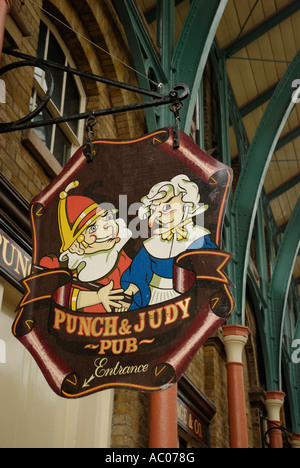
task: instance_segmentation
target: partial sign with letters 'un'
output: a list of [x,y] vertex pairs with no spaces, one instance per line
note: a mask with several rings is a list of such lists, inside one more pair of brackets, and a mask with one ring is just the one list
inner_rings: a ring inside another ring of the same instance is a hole
[[199,348],[228,318],[235,307],[230,290],[232,284],[224,271],[232,256],[220,248],[223,222],[232,180],[231,169],[204,153],[181,131],[179,149],[173,149],[172,129],[166,128],[135,140],[121,141],[93,141],[93,162],[88,162],[82,148],[76,152],[62,172],[31,204],[31,217],[33,240],[32,274],[23,280],[24,293],[13,328],[14,335],[30,351],[52,389],[58,394],[66,398],[82,397],[107,388],[126,388],[153,392],[165,389],[178,381]]

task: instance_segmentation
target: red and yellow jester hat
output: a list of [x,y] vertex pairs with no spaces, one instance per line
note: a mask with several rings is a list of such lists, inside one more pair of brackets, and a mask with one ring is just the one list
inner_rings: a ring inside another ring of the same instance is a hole
[[84,236],[81,235],[87,227],[106,211],[103,209],[90,198],[82,196],[69,196],[69,191],[78,187],[80,183],[77,181],[73,181],[66,187],[64,191],[60,193],[60,199],[58,207],[58,220],[61,239],[62,240],[61,253],[69,249],[75,240],[82,244],[86,247],[84,240]]

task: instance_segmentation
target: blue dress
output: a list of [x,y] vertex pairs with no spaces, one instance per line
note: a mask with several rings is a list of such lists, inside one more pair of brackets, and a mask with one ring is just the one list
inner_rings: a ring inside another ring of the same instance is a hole
[[[132,282],[134,284],[140,289],[134,296],[132,304],[129,310],[134,310],[145,307],[149,304],[151,296],[150,284],[154,274],[160,277],[171,279],[173,278],[173,270],[174,258],[160,259],[150,255],[144,246],[143,246],[140,251],[134,259],[128,270],[125,271],[121,279],[121,286],[125,291]],[[208,235],[198,239],[189,246],[187,250],[197,250],[203,248],[217,248],[216,244],[211,241]]]

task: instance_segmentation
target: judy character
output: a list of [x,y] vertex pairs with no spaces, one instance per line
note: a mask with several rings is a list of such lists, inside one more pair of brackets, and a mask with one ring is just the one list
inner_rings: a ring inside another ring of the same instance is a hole
[[174,259],[184,251],[205,248],[217,248],[215,244],[211,242],[208,229],[194,223],[194,218],[204,212],[209,207],[200,203],[199,187],[185,175],[181,174],[168,181],[161,182],[153,186],[146,197],[141,198],[142,206],[139,214],[141,218],[147,216],[149,225],[153,234],[150,238],[145,241],[143,246],[128,269],[121,278],[121,285],[127,295],[132,296],[133,300],[130,310],[136,309],[170,300],[180,295],[173,289],[173,267]]

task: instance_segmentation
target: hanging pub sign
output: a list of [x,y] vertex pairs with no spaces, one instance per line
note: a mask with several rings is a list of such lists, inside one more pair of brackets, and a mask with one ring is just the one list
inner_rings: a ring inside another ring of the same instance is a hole
[[224,271],[232,256],[221,250],[221,234],[232,178],[231,169],[206,154],[184,133],[180,131],[180,147],[174,150],[172,128],[165,128],[138,139],[125,141],[94,141],[91,146],[93,161],[88,163],[84,147],[77,151],[62,172],[31,204],[31,217],[33,240],[32,272],[22,283],[26,291],[18,308],[18,314],[13,325],[13,333],[34,357],[50,386],[58,394],[67,398],[82,397],[107,388],[127,388],[152,392],[164,389],[178,381],[202,343],[227,320],[235,305],[229,289],[232,285]]

